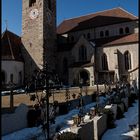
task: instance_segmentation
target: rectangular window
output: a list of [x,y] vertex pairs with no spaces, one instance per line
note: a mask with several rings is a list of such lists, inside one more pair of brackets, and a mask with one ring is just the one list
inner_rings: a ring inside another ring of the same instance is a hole
[[29,0],[29,7],[32,7],[36,2],[36,0]]

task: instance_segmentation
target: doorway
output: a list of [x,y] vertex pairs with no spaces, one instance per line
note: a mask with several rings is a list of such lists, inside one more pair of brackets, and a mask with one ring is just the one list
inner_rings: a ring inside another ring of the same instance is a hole
[[83,70],[79,72],[79,84],[81,81],[83,86],[84,85],[89,86],[90,83],[88,82],[90,81],[89,76],[90,75],[88,71],[87,70]]

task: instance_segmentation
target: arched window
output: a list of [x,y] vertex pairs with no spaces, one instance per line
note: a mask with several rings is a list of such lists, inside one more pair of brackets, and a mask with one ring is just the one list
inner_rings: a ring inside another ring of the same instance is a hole
[[100,37],[103,37],[104,36],[104,32],[102,30],[100,33]]
[[74,41],[74,37],[72,35],[71,37],[71,41],[73,42]]
[[119,33],[122,34],[124,33],[123,28],[120,28]]
[[1,75],[2,85],[5,84],[6,80],[6,75],[5,71],[1,71]]
[[14,83],[13,82],[13,74],[10,74],[10,82]]
[[129,28],[127,26],[125,29],[125,33],[129,33]]
[[64,58],[63,61],[63,73],[68,73],[68,63],[67,58]]
[[109,31],[107,29],[105,32],[105,36],[109,36]]
[[127,70],[131,69],[131,53],[130,55],[129,51],[126,51],[124,54],[124,58],[125,66],[125,70]]
[[22,84],[22,72],[20,70],[19,75],[19,84]]
[[29,0],[29,7],[33,6],[36,2],[36,0]]
[[87,51],[85,46],[81,46],[79,49],[79,61],[87,61]]
[[105,53],[102,55],[102,70],[108,70],[108,66],[107,57]]
[[87,36],[88,39],[90,39],[90,33],[88,33]]

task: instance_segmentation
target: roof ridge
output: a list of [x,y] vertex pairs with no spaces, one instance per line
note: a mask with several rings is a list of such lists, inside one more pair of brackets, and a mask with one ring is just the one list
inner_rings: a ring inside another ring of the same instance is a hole
[[137,18],[138,18],[138,17],[124,9],[125,8],[120,7],[120,9],[133,16]]
[[1,38],[2,39],[7,30],[6,30],[2,33]]
[[87,14],[80,16],[75,17],[66,19],[62,21],[66,21],[80,18],[92,15],[104,12],[113,10],[118,9],[120,9],[130,14],[131,14],[131,15],[136,17],[136,16],[126,11],[126,10],[119,6],[120,7],[115,7],[111,9],[107,9],[100,11],[98,11],[94,13]]
[[8,30],[7,28],[2,34],[2,35],[1,39],[3,37],[6,32],[11,34],[19,38],[20,38],[22,37],[13,32]]

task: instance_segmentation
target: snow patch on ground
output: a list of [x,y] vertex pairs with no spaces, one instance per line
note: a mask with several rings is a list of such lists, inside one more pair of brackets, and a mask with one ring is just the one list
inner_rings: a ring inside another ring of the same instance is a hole
[[108,129],[102,137],[102,140],[112,140],[110,139],[117,140],[123,140],[127,138],[122,134],[124,133],[128,133],[126,132],[130,131],[130,129],[129,125],[139,124],[138,123],[138,101],[136,101],[133,105],[133,107],[130,107],[127,112],[124,113],[124,115],[125,117],[119,120],[116,120],[115,123],[117,125],[116,128],[112,129]]
[[[35,127],[33,128],[26,128],[12,133],[4,136],[2,136],[2,140],[28,140],[32,138],[33,137],[40,137],[38,136],[43,135],[41,127]],[[55,124],[51,125],[50,130],[51,132],[55,131],[55,128],[59,125],[61,128],[62,132],[70,131],[70,129],[67,123],[67,120],[71,120],[73,118],[71,117],[79,113],[79,109],[75,109],[71,110],[68,114],[64,115],[63,115],[56,117],[55,122]],[[85,106],[84,105],[84,110],[87,111],[91,108],[95,106],[96,104],[97,103],[93,103],[89,104]]]
[[[133,107],[130,107],[127,112],[124,113],[125,118],[119,119],[121,120],[116,120],[115,123],[117,126],[116,128],[112,129],[108,129],[105,133],[102,138],[102,140],[112,140],[110,139],[117,140],[124,140],[126,138],[123,134],[128,132],[129,131],[130,131],[129,125],[138,124],[138,101],[136,101],[133,105]],[[33,128],[26,128],[15,132],[8,135],[2,137],[2,140],[28,140],[32,138],[33,137],[43,135],[41,127],[35,127]],[[61,127],[62,127],[60,131],[61,133],[63,132],[70,131],[70,129],[68,125],[67,126],[67,121],[72,119],[72,115],[73,116],[79,113],[79,109],[72,109],[68,114],[56,117],[55,122],[56,120],[55,124],[51,125],[50,131],[53,127],[54,128],[59,125]],[[84,110],[87,112],[93,107],[97,104],[95,102],[84,106]],[[88,117],[87,119],[88,116],[86,116],[85,118],[87,121]],[[101,98],[101,101],[105,101],[105,100]],[[38,139],[41,140],[43,140],[43,136],[42,139]]]

